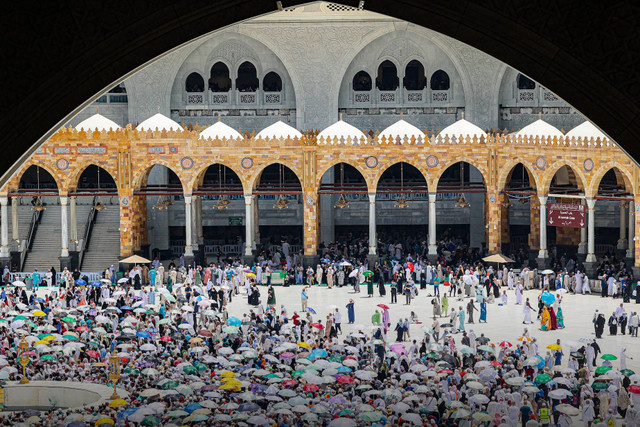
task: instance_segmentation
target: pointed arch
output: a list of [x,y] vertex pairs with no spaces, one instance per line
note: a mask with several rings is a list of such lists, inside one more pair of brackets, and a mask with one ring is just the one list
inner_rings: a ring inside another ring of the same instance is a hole
[[289,163],[281,159],[273,161],[261,166],[255,173],[252,179],[250,180],[251,184],[251,191],[255,190],[260,184],[262,179],[263,173],[267,168],[273,165],[281,165],[285,167],[285,172],[288,170],[294,175],[298,182],[300,186],[300,190],[302,191],[302,187],[303,181],[301,178],[301,171],[297,171],[297,168]]
[[552,181],[558,171],[563,167],[568,167],[573,174],[576,180],[576,186],[584,192],[586,196],[590,197],[592,195],[586,192],[587,189],[586,184],[587,180],[578,165],[572,161],[564,159],[552,164],[551,164],[542,178],[538,190],[539,194],[549,194]]
[[32,167],[38,167],[47,172],[52,178],[56,186],[56,190],[59,192],[63,192],[63,179],[57,175],[54,169],[40,161],[32,161],[25,164],[14,176],[15,180],[12,184],[12,186],[8,187],[9,191],[14,191],[20,189],[20,184],[25,173]]
[[610,162],[600,167],[595,173],[594,173],[589,182],[588,194],[595,195],[597,194],[601,183],[604,177],[609,171],[613,170],[618,180],[618,184],[623,184],[627,192],[634,194],[635,190],[633,184],[633,178],[631,172],[617,162]]
[[224,161],[216,161],[202,166],[194,175],[192,179],[188,182],[188,187],[195,191],[204,184],[204,179],[207,172],[210,168],[219,165],[223,166],[229,169],[239,180],[242,187],[243,194],[249,190],[247,181],[245,176],[237,170],[236,170]]
[[498,191],[501,191],[505,189],[508,182],[510,176],[515,167],[519,164],[521,164],[527,172],[530,182],[535,189],[539,188],[539,181],[541,178],[536,174],[532,168],[523,161],[519,159],[511,159],[503,165],[501,165],[499,174],[498,179]]
[[425,181],[425,185],[431,190],[428,173],[423,163],[416,159],[409,159],[407,158],[400,161],[395,162],[388,165],[381,166],[373,180],[371,185],[371,189],[377,191],[379,184],[380,180],[384,174],[386,172],[392,167],[401,163],[404,163],[414,167],[421,175]]
[[318,169],[315,182],[316,188],[320,187],[322,180],[325,174],[333,168],[343,163],[350,166],[354,168],[359,172],[367,186],[367,191],[371,192],[375,190],[374,186],[373,189],[369,183],[370,181],[370,175],[357,163],[354,164],[348,161],[343,161],[340,159],[335,159],[330,164],[324,165],[322,169]]
[[175,172],[180,170],[174,165],[166,161],[158,159],[154,159],[153,161],[133,171],[132,186],[134,190],[139,190],[146,184],[151,171],[155,166],[160,165],[165,167],[170,171],[174,173],[180,182],[184,194],[191,194],[191,189],[185,184],[188,182],[188,178],[177,172]]
[[90,167],[94,166],[102,172],[106,173],[105,178],[109,178],[115,185],[115,193],[119,192],[118,191],[118,187],[117,174],[113,169],[106,165],[97,162],[88,161],[85,165],[75,167],[74,172],[67,180],[67,190],[71,192],[80,190],[80,181],[85,173],[87,172]]

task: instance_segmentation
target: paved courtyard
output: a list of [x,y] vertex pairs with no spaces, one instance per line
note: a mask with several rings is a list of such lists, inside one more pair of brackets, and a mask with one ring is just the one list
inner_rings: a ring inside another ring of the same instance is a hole
[[[501,340],[506,340],[515,344],[526,326],[529,330],[530,335],[539,341],[539,353],[544,354],[546,346],[553,343],[558,339],[562,341],[577,341],[582,337],[595,338],[594,330],[592,321],[595,309],[599,309],[607,319],[622,301],[622,299],[602,298],[598,295],[577,295],[565,294],[562,300],[565,328],[559,330],[544,332],[540,330],[540,325],[533,314],[534,324],[523,325],[522,305],[515,305],[515,291],[507,291],[509,299],[507,306],[500,306],[496,303],[487,305],[487,323],[477,324],[478,312],[474,317],[477,323],[466,326],[466,330],[473,329],[478,337],[482,332],[495,343]],[[384,297],[379,297],[376,288],[374,297],[368,298],[366,294],[366,287],[361,287],[361,293],[355,294],[352,287],[335,288],[317,287],[310,288],[308,305],[318,313],[312,318],[323,322],[332,305],[337,306],[343,314],[343,335],[355,331],[353,325],[347,324],[345,305],[351,297],[355,300],[356,325],[364,325],[370,333],[371,319],[377,304],[383,303],[390,306],[392,329],[400,317],[409,317],[412,310],[416,313],[423,325],[412,324],[410,330],[411,338],[421,339],[423,335],[422,326],[431,326],[432,320],[431,289],[422,290],[410,305],[404,305],[404,297],[399,296],[397,304],[390,304],[390,292]],[[596,340],[604,353],[611,353],[618,356],[622,347],[627,347],[627,354],[634,359],[627,361],[627,367],[640,373],[640,339],[624,335],[609,336],[606,326],[602,339]],[[277,305],[284,304],[290,317],[294,311],[301,309],[300,294],[303,286],[284,287],[275,285]],[[228,307],[229,314],[240,318],[252,308],[247,303],[246,294],[236,298]],[[537,300],[540,290],[525,291],[523,300],[530,298],[531,305],[537,310]],[[468,298],[464,301],[449,299],[449,307],[467,306]],[[623,305],[627,312],[640,311],[640,304],[631,303]],[[262,302],[266,301],[267,288],[263,285],[260,289]],[[460,343],[461,334],[454,335],[456,343]],[[618,361],[613,361],[614,368],[619,369]],[[391,334],[390,338],[395,340],[395,334]],[[567,357],[569,352],[565,348],[564,352]],[[446,322],[443,317],[439,323]],[[566,365],[566,356],[562,365]]]

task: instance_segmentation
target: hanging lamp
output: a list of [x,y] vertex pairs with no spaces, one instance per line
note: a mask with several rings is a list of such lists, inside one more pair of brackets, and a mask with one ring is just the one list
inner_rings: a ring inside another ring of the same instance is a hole
[[[102,203],[100,194],[98,196],[97,203],[95,204],[93,208],[97,211],[102,211],[108,208]],[[97,184],[98,194],[100,191],[100,169],[98,166],[97,173]]]
[[[348,202],[345,197],[344,193],[341,193],[341,194],[334,206],[334,208],[344,209],[349,207]],[[340,183],[341,185],[340,189],[343,190],[344,186],[344,163],[341,163],[341,172]]]
[[287,209],[288,207],[289,202],[288,200],[284,198],[284,194],[282,194],[283,188],[283,177],[284,173],[282,164],[280,164],[279,167],[279,180],[280,194],[277,201],[276,202],[273,207],[280,210]]
[[[222,165],[218,164],[219,191],[219,198],[218,203],[213,207],[218,210],[223,210],[227,208],[230,203],[230,201],[223,196],[225,195],[222,195],[222,184],[223,180],[222,169]],[[226,184],[226,168],[224,174],[224,180]]]
[[[38,211],[42,211],[46,210],[46,206],[44,205],[42,201],[42,196],[38,195],[34,204],[32,208],[33,210]],[[40,167],[36,165],[37,181],[37,191],[39,195],[40,192]]]
[[155,205],[151,208],[157,210],[166,210],[168,207],[166,203],[164,203],[163,198],[163,196],[159,196],[157,201]]
[[464,165],[461,161],[460,164],[460,183],[461,195],[456,201],[456,206],[461,208],[465,208],[470,206],[470,204],[466,199],[464,192],[462,192],[464,189]]
[[401,194],[400,196],[396,201],[394,205],[396,208],[403,209],[409,207],[409,204],[406,199],[404,193],[403,188],[404,190],[403,181],[403,167],[404,163],[400,163],[401,171]]

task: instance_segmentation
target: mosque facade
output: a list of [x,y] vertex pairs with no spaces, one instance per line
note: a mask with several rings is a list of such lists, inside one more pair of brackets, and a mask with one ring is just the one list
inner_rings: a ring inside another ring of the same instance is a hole
[[[542,267],[548,263],[550,249],[573,252],[592,265],[606,252],[615,252],[640,268],[636,220],[638,167],[618,146],[556,95],[507,65],[458,41],[422,27],[347,6],[317,3],[288,9],[239,24],[191,42],[135,72],[98,99],[46,142],[1,189],[2,258],[29,262],[24,241],[33,238],[19,227],[20,212],[47,202],[42,218],[59,208],[62,265],[79,265],[80,242],[76,204],[99,204],[118,211],[119,257],[138,252],[165,258],[182,254],[188,259],[224,252],[251,257],[269,234],[292,238],[308,263],[315,262],[321,247],[352,227],[362,227],[373,243],[380,227],[409,226],[423,234],[432,257],[442,225],[462,232],[469,245],[490,254],[525,246]],[[585,223],[580,227],[548,226],[547,204],[583,205]],[[377,245],[371,244],[368,255],[375,259]],[[226,239],[214,238],[228,226]],[[110,186],[100,186],[100,172]]]

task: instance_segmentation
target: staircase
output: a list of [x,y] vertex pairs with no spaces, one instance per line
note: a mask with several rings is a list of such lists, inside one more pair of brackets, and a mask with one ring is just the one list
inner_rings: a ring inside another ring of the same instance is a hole
[[[34,238],[31,250],[27,254],[23,270],[26,272],[32,272],[36,268],[46,271],[52,267],[59,269],[60,263],[58,259],[61,253],[61,210],[60,205],[49,204],[46,210],[42,212],[42,217]],[[77,205],[76,210],[76,214],[78,233],[79,238],[84,235],[86,221],[89,211],[93,208],[89,205]],[[31,219],[23,221],[20,216],[19,225],[21,239],[27,237],[28,229]],[[22,232],[23,226],[27,228],[23,236]],[[67,208],[67,214],[69,218],[69,208]],[[71,227],[69,225],[69,236]],[[26,221],[26,225],[22,224]],[[31,212],[33,211],[28,207]]]
[[33,239],[31,251],[27,254],[23,270],[27,272],[33,272],[37,267],[41,272],[46,271],[53,266],[58,268],[60,264],[58,258],[61,252],[61,210],[59,205],[48,205],[46,210],[42,212],[40,223]]
[[[26,205],[22,206],[18,206],[18,238],[22,241],[27,239],[32,218],[34,212],[30,205]],[[11,205],[8,208],[8,217],[9,221],[8,230],[10,240],[12,237],[12,220]]]
[[120,253],[119,209],[118,205],[106,205],[107,209],[96,212],[96,218],[92,230],[88,246],[85,251],[81,269],[88,272],[98,272],[102,271],[113,264],[117,267]]

